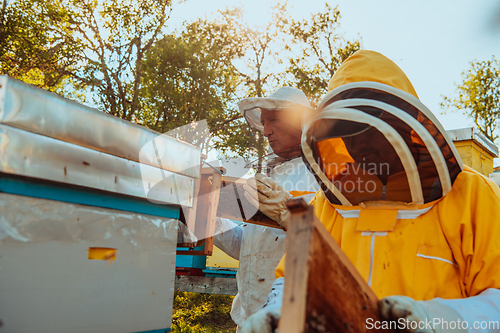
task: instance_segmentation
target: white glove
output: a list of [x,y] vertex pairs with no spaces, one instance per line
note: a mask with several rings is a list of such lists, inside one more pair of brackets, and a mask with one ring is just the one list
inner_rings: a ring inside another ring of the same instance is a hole
[[281,315],[281,308],[275,309],[267,309],[265,308],[258,311],[252,315],[244,322],[243,326],[238,328],[238,333],[278,333],[278,322]]
[[409,297],[403,296],[392,296],[381,299],[379,303],[379,308],[382,320],[392,321],[396,322],[396,327],[400,332],[417,333],[437,333],[460,332],[468,332],[463,325],[467,325],[456,311],[450,307],[433,301],[416,301]]
[[244,194],[248,201],[267,216],[277,222],[286,230],[286,222],[290,213],[286,206],[286,202],[294,197],[275,181],[271,178],[257,173],[254,178],[249,179],[244,186],[245,192]]
[[284,278],[279,278],[274,282],[266,302],[261,309],[249,317],[241,327],[238,327],[238,333],[278,333],[278,322],[281,316],[281,311],[284,286]]

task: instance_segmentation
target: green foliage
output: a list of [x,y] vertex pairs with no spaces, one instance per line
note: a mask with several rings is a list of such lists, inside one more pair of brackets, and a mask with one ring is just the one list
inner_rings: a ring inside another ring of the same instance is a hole
[[0,15],[0,68],[0,74],[7,74],[13,77],[48,90],[56,91],[66,77],[76,68],[81,54],[81,45],[73,39],[74,32],[77,26],[73,13],[65,7],[61,0],[48,1],[40,0],[15,0],[10,3],[3,0]]
[[[273,20],[264,26],[251,27],[246,24],[232,20],[235,33],[241,36],[240,42],[244,53],[242,59],[242,64],[236,66],[236,72],[241,79],[241,83],[238,90],[240,98],[245,97],[264,97],[279,87],[279,81],[276,79],[280,76],[275,67],[280,48],[278,36],[279,32],[276,25]],[[257,161],[257,165],[256,172],[260,174],[262,166],[262,159],[267,152],[268,145],[262,133],[253,128],[249,128],[245,121],[239,123],[230,124],[235,127],[233,135],[221,136],[220,135],[215,147],[223,152],[234,152],[250,161]],[[274,8],[275,12],[274,16],[278,15],[277,11],[281,10],[279,5]],[[223,16],[227,18],[227,12],[223,12]]]
[[499,137],[495,134],[500,118],[500,63],[494,56],[492,60],[482,61],[473,61],[470,68],[462,73],[462,83],[456,85],[458,97],[452,98],[444,96],[444,100],[441,104],[442,107],[453,107],[462,111],[470,117],[473,118],[475,123],[481,132],[493,142]]
[[232,60],[243,56],[243,44],[241,35],[236,32],[235,19],[239,14],[237,10],[223,12],[222,18],[211,21],[200,19],[184,26],[184,30],[178,35],[168,35],[159,40],[145,56],[141,93],[141,107],[138,119],[146,126],[160,132],[165,132],[194,121],[207,119],[212,135],[216,137],[215,146],[223,152],[231,149],[243,155],[247,145],[239,140],[236,145],[231,141],[237,138],[248,138],[246,124],[237,108],[238,97],[236,91],[241,81]]
[[[288,19],[284,7],[277,21],[280,29],[291,37],[292,43],[298,46],[298,56],[293,56],[288,59],[289,65],[283,76],[286,83],[302,90],[309,99],[312,105],[317,105],[322,97],[327,93],[328,83],[343,61],[355,52],[360,49],[360,40],[346,41],[339,31],[340,25],[340,12],[337,7],[332,8],[325,2],[325,10],[312,15],[309,19],[299,20]],[[291,46],[287,45],[287,50],[292,50]]]
[[[241,33],[244,37],[246,54],[245,61],[246,67],[238,70],[238,73],[242,78],[246,91],[244,96],[251,97],[264,97],[267,91],[273,90],[278,87],[268,83],[278,74],[268,68],[274,64],[272,62],[276,57],[278,53],[277,46],[275,41],[278,33],[275,29],[274,24],[270,23],[264,27],[257,27],[251,28],[245,25],[241,26]],[[268,84],[269,89],[265,89]],[[271,65],[269,63],[271,59]]]
[[231,306],[234,296],[216,295],[185,292],[176,291],[174,297],[172,327],[172,333],[194,333],[203,332],[214,333],[218,332],[225,333],[236,332],[236,326],[230,317]]
[[231,38],[231,28],[224,23],[210,22],[200,20],[187,26],[180,36],[168,35],[159,40],[150,51],[146,53],[143,68],[141,106],[141,113],[139,119],[148,127],[161,132],[167,131],[194,121],[208,119],[210,127],[215,131],[219,127],[223,128],[224,118],[232,120],[242,117],[235,108],[237,100],[235,93],[238,82],[238,78],[231,62],[232,58],[241,54],[238,38]]
[[143,57],[160,36],[171,12],[171,0],[15,0],[10,4],[3,0],[0,30],[0,55],[2,59],[0,67],[1,72],[35,85],[58,92],[70,97],[75,95],[81,100],[89,96],[98,109],[131,121],[138,108],[139,92]]
[[234,154],[250,159],[256,158],[257,154],[264,155],[263,143],[261,138],[261,149],[249,149],[256,142],[255,137],[260,136],[250,129],[237,108],[237,102],[243,95],[248,95],[248,91],[259,91],[262,97],[263,83],[258,74],[254,80],[250,74],[245,74],[234,64],[237,60],[243,58],[248,50],[250,41],[247,28],[239,23],[241,14],[239,8],[221,12],[219,16],[213,20],[201,19],[185,25],[180,33],[168,35],[159,40],[145,56],[140,102],[139,121],[146,126],[160,132],[165,132],[194,121],[207,119],[213,139],[212,143],[215,149],[228,156]]

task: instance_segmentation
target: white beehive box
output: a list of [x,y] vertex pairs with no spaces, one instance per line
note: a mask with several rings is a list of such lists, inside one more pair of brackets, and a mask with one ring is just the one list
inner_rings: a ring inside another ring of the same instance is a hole
[[200,150],[192,145],[154,132],[12,79],[2,75],[0,82],[0,308],[1,332],[167,332],[171,325],[175,270],[175,255],[178,236],[180,205],[192,206],[194,180],[200,176]]

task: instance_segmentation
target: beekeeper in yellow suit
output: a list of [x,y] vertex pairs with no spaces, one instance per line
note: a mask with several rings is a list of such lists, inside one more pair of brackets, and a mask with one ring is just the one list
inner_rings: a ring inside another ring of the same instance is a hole
[[[302,139],[303,157],[322,187],[312,202],[317,216],[380,299],[379,308],[383,319],[404,323],[400,328],[404,332],[500,332],[500,190],[492,181],[463,165],[453,144],[436,118],[420,101],[410,81],[398,66],[381,54],[362,49],[346,60],[329,82],[329,92],[320,103],[318,116],[304,127]],[[264,307],[246,321],[240,332],[272,332],[280,316],[283,283],[285,268],[283,259],[276,270],[277,279]]]

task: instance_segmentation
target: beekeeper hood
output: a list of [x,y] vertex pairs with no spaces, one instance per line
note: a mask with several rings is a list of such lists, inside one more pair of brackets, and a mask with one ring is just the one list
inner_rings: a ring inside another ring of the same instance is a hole
[[462,163],[454,146],[435,116],[420,101],[411,83],[401,69],[387,57],[372,51],[362,50],[355,53],[344,62],[329,82],[329,92],[322,100],[314,119],[305,124],[302,136],[302,147],[304,160],[319,182],[326,197],[332,204],[355,205],[369,201],[396,201],[410,204],[423,204],[440,198],[450,191],[453,183],[462,168]]
[[308,100],[304,93],[299,89],[291,87],[281,87],[268,97],[254,97],[242,99],[238,104],[240,112],[245,118],[250,126],[255,128],[262,132],[264,129],[261,123],[261,110],[285,110],[293,112],[296,111],[301,113],[311,111],[312,109]]

